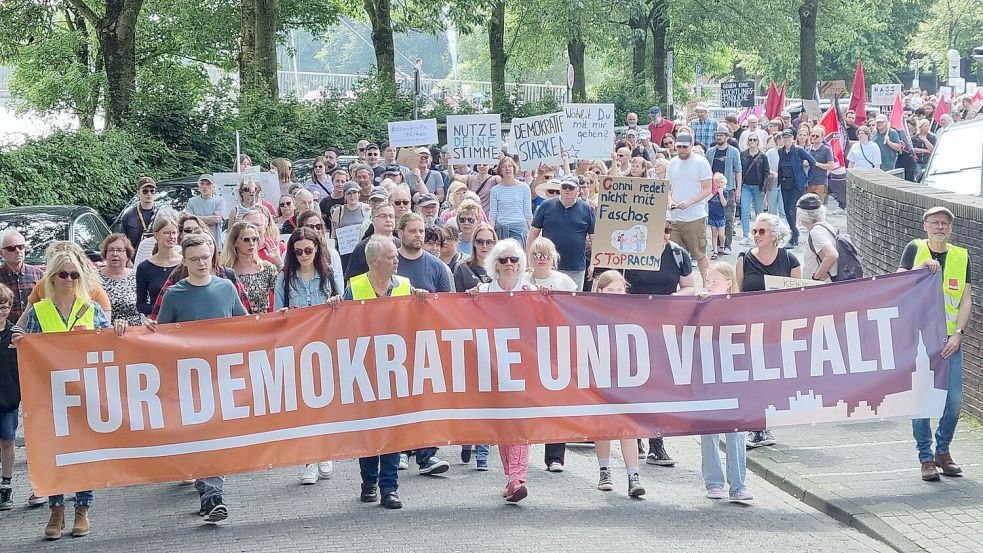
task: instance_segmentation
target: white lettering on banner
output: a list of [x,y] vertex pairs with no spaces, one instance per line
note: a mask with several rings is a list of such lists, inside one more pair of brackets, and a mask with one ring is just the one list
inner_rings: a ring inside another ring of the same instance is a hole
[[392,122],[388,123],[389,140],[392,147],[396,148],[434,144],[438,142],[436,119],[417,120]]
[[[339,398],[342,404],[393,400],[404,397],[469,391],[522,392],[532,385],[526,379],[535,378],[545,390],[627,388],[645,386],[651,378],[650,340],[644,328],[636,324],[591,325],[536,327],[534,348],[515,348],[524,339],[519,328],[431,330],[423,328],[410,337],[388,334],[338,339],[334,344],[317,341],[308,342],[298,354],[297,346],[216,354],[213,359],[194,358],[178,359],[175,371],[144,362],[51,371],[50,381],[55,436],[69,436],[69,409],[81,408],[90,431],[111,433],[127,423],[131,431],[165,428],[160,392],[162,375],[176,378],[181,424],[188,427],[216,419],[232,420],[297,410],[300,402],[312,409],[324,408]],[[896,369],[892,323],[900,317],[897,306],[780,321],[780,342],[765,350],[765,322],[710,326],[664,324],[655,337],[665,349],[673,385],[686,386],[693,384],[697,353],[702,364],[695,378],[706,384],[795,379],[798,353],[807,351],[810,378]],[[532,373],[520,372],[519,368],[534,361],[537,367]],[[868,338],[868,352],[861,351],[861,330]],[[468,358],[478,360],[474,366],[465,365]],[[537,359],[523,359],[524,353]]]
[[481,115],[447,116],[447,122],[448,144],[452,163],[459,164],[494,164],[498,162],[501,145],[501,114],[485,114]]

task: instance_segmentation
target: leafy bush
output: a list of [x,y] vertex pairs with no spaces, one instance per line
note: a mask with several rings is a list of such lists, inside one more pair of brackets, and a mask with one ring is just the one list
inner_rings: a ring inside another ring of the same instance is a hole
[[647,85],[640,85],[634,82],[629,78],[623,78],[606,81],[598,84],[592,88],[591,101],[613,103],[615,107],[615,122],[623,122],[628,113],[633,112],[639,114],[640,121],[644,122],[648,120],[647,113],[652,105],[661,105],[665,114],[668,112],[667,108]]

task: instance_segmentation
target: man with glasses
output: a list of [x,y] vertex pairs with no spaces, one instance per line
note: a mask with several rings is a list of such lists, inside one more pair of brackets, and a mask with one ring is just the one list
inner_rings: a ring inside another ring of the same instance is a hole
[[360,163],[367,163],[366,149],[369,144],[368,140],[363,139],[358,141],[356,150],[356,154]]
[[753,115],[749,115],[744,121],[747,126],[745,131],[741,133],[738,142],[738,148],[742,151],[748,149],[748,138],[752,136],[757,136],[759,140],[759,148],[763,149],[767,143],[768,137],[768,133],[763,129],[759,127],[759,120],[757,116]]
[[365,163],[374,171],[374,181],[377,185],[381,180],[381,175],[385,168],[385,164],[382,163],[381,150],[377,144],[369,143],[365,148]]
[[711,194],[712,173],[710,164],[705,157],[692,154],[693,136],[682,132],[676,138],[677,155],[669,163],[667,170],[667,177],[671,185],[671,196],[669,217],[671,232],[670,239],[688,251],[697,264],[704,282],[709,264],[706,253],[708,243],[707,236],[707,199]]
[[397,185],[390,190],[389,201],[393,206],[395,211],[395,217],[398,222],[403,216],[411,211],[411,206],[410,191],[408,187],[404,185]]
[[202,174],[198,180],[199,195],[191,198],[186,205],[185,212],[199,217],[207,225],[220,252],[224,241],[222,235],[222,227],[228,211],[224,197],[220,194],[215,194],[214,177],[210,174]]
[[394,237],[395,223],[395,211],[393,206],[386,201],[373,206],[371,220],[372,235],[362,240],[356,245],[349,258],[344,273],[345,279],[349,280],[354,276],[367,272],[369,268],[365,252],[366,246],[373,236],[385,236],[392,240],[397,249],[400,245],[398,238]]
[[734,220],[736,212],[736,206],[741,197],[743,177],[740,158],[740,151],[729,143],[731,132],[727,125],[719,125],[714,136],[714,147],[708,150],[707,157],[711,162],[712,173],[723,173],[726,179],[726,190],[727,204],[725,208],[725,236],[724,253],[729,256],[732,252],[732,243],[734,231]]
[[935,434],[935,450],[933,456],[932,445],[933,438],[930,419],[912,419],[912,427],[921,466],[921,478],[926,481],[940,481],[937,469],[942,469],[942,475],[951,477],[961,475],[962,469],[953,460],[949,451],[961,410],[963,395],[963,354],[961,343],[971,316],[972,306],[971,264],[967,249],[947,242],[953,230],[954,216],[949,209],[936,205],[923,213],[923,227],[928,239],[916,239],[908,243],[903,251],[898,272],[915,269],[926,268],[934,273],[941,270],[943,274],[942,282],[947,338],[940,355],[948,361],[947,396],[945,406]]
[[325,151],[322,157],[324,161],[326,175],[331,176],[340,169],[337,164],[341,153],[339,149],[334,147],[328,147]]
[[415,151],[419,156],[419,162],[418,167],[412,169],[410,177],[407,182],[413,192],[423,194],[430,193],[436,195],[439,201],[443,201],[445,195],[445,191],[443,185],[443,177],[438,171],[431,169],[431,154],[429,149],[425,147],[420,147]]
[[439,209],[440,203],[435,195],[427,193],[418,195],[416,202],[416,212],[420,213],[427,225],[435,225],[438,229],[447,223],[439,216]]
[[15,229],[7,229],[2,235],[0,255],[3,259],[3,263],[0,267],[0,282],[8,287],[13,293],[13,299],[8,319],[16,322],[30,305],[29,296],[31,292],[44,276],[43,268],[26,264],[25,259],[26,240],[22,234]]
[[816,160],[816,168],[809,180],[805,193],[813,193],[819,196],[821,202],[825,204],[829,179],[829,172],[840,167],[829,145],[824,142],[826,132],[822,125],[816,125],[811,129],[810,142],[808,150]]
[[134,249],[137,250],[142,239],[151,236],[153,223],[157,213],[157,207],[155,203],[155,196],[157,189],[156,182],[153,178],[145,176],[138,179],[138,204],[126,212],[121,219],[121,229],[130,241]]
[[560,255],[560,259],[557,270],[569,276],[577,285],[578,290],[583,289],[585,275],[593,268],[588,263],[586,252],[588,241],[593,239],[595,228],[595,214],[590,204],[579,198],[579,182],[574,180],[564,180],[559,183],[559,194],[543,202],[535,212],[526,244],[527,252],[531,254],[531,245],[541,235],[553,241]]
[[[213,247],[203,234],[194,234],[185,238],[181,245],[184,264],[188,271],[188,277],[168,287],[163,295],[159,312],[156,320],[158,325],[170,323],[234,317],[248,314],[232,281],[214,276],[212,263]],[[228,518],[228,508],[223,501],[224,476],[212,476],[196,479],[195,486],[200,496],[199,515],[212,524]],[[150,329],[155,332],[159,326],[153,324]]]

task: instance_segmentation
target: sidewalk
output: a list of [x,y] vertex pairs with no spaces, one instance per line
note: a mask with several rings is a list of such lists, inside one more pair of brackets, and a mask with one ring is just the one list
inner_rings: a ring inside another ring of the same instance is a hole
[[778,445],[748,451],[747,465],[750,470],[809,505],[903,552],[983,552],[983,429],[978,421],[964,417],[960,422],[951,449],[954,458],[964,469],[964,476],[953,478],[943,476],[941,482],[925,482],[920,479],[920,468],[909,421],[890,421],[781,429],[774,432]]

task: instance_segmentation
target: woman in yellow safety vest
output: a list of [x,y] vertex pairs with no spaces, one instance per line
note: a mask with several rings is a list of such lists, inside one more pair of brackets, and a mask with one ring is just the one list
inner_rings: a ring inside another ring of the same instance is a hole
[[[39,333],[66,332],[76,330],[89,330],[109,327],[110,323],[102,307],[91,298],[92,291],[98,280],[98,276],[92,264],[68,249],[54,252],[49,259],[47,271],[42,281],[46,298],[34,304],[25,315],[27,319],[25,329],[26,333]],[[75,516],[72,535],[76,537],[88,535],[91,528],[87,514],[93,499],[92,490],[75,492]],[[50,517],[45,532],[45,538],[51,540],[60,538],[65,525],[64,496],[60,494],[49,496]],[[126,319],[118,319],[115,324],[116,333],[122,335],[126,328]],[[19,341],[20,335],[14,340]]]

